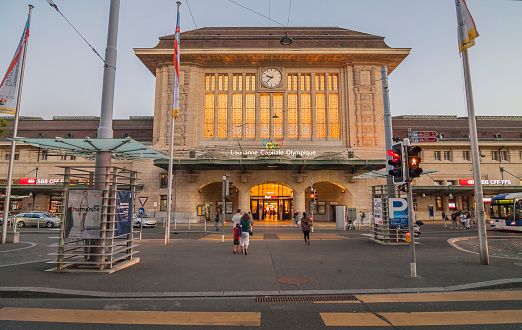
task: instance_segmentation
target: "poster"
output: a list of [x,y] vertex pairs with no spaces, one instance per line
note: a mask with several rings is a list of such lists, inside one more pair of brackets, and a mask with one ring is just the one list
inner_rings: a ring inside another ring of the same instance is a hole
[[373,201],[374,204],[373,207],[374,223],[377,225],[381,225],[383,224],[382,215],[382,202],[381,198],[374,198]]
[[72,220],[66,227],[66,237],[99,238],[101,225],[101,210],[103,191],[101,190],[77,190],[69,192],[69,210],[70,210],[68,219]]
[[128,191],[117,191],[116,207],[115,218],[115,236],[119,236],[131,233],[132,223],[132,192]]

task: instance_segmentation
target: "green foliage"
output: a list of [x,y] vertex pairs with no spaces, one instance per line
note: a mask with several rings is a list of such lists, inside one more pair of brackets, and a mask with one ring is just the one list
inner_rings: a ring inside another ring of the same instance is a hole
[[4,133],[5,133],[9,130],[3,129],[8,126],[9,123],[4,119],[2,118],[0,118],[0,138],[2,138]]

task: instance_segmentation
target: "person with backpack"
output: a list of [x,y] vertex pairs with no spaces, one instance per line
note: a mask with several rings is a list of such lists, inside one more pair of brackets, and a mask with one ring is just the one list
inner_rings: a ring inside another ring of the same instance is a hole
[[311,228],[313,225],[313,221],[309,218],[307,216],[306,212],[304,212],[302,213],[301,224],[301,231],[302,229],[304,235],[305,245],[310,245],[310,235],[309,235]]
[[360,215],[360,219],[361,225],[364,225],[364,221],[366,214],[365,216],[365,212],[361,211]]
[[246,255],[248,254],[247,252],[249,244],[249,237],[251,234],[252,226],[249,215],[246,212],[241,219],[240,225],[242,228],[241,227],[242,232],[240,241],[240,245],[243,253]]

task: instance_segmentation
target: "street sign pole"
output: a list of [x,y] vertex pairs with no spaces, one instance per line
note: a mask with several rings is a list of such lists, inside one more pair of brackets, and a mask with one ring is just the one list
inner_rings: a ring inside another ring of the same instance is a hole
[[[409,162],[405,160],[405,176],[407,188],[408,219],[408,223],[410,238],[410,269],[412,278],[417,278],[416,265],[415,240],[414,225],[414,218],[413,203],[412,188],[411,179],[409,176]],[[404,139],[403,145],[404,145],[403,155],[407,156],[407,149],[410,144],[410,139]]]

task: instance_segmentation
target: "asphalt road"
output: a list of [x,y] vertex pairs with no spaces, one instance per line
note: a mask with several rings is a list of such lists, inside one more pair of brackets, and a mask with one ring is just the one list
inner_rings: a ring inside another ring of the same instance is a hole
[[[55,249],[48,246],[56,241],[56,232],[48,229],[22,228],[20,244],[0,245],[0,329],[69,329],[172,328],[221,328],[236,327],[271,329],[295,328],[314,329],[344,327],[363,328],[368,325],[435,329],[519,329],[522,322],[522,294],[518,290],[522,285],[522,262],[520,252],[520,233],[488,232],[490,251],[490,266],[480,265],[475,239],[477,232],[444,228],[439,223],[423,225],[420,244],[416,246],[418,278],[410,278],[409,246],[382,246],[369,241],[369,228],[364,226],[360,231],[339,232],[330,224],[318,225],[311,235],[311,246],[304,245],[299,229],[258,223],[255,227],[248,256],[233,253],[230,228],[226,228],[225,242],[221,243],[221,232],[203,232],[198,227],[173,229],[170,245],[164,245],[164,228],[144,228],[139,248],[140,263],[112,274],[95,274],[46,272],[53,266],[44,262]],[[320,303],[317,297],[328,300],[350,297],[356,300],[349,302],[328,301]],[[256,301],[260,296],[280,301],[260,303]],[[298,285],[287,280],[304,280]],[[312,300],[307,302],[295,302],[296,299]]]

